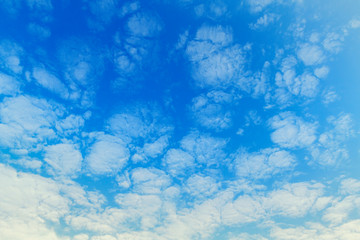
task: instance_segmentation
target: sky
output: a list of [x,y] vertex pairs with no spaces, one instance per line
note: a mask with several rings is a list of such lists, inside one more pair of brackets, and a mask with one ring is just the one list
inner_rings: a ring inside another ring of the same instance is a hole
[[15,240],[292,240],[360,240],[360,80],[360,2],[356,0],[146,0],[1,0],[0,8],[0,238]]

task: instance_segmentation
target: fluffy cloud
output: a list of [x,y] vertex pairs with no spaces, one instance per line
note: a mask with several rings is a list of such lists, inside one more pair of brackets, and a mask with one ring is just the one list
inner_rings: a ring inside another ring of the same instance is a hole
[[353,136],[354,132],[353,127],[353,121],[351,115],[343,113],[336,116],[330,116],[327,120],[330,125],[330,129],[328,131],[324,131],[319,137],[317,142],[310,149],[311,154],[314,162],[321,165],[333,165],[337,164],[341,161],[348,158],[348,152],[346,149],[344,142],[348,139]]
[[81,170],[82,156],[79,150],[72,144],[67,144],[63,143],[61,144],[52,145],[45,147],[45,160],[53,169],[57,173],[67,175],[74,175]]
[[192,64],[193,70],[192,77],[196,80],[196,84],[201,87],[225,87],[237,79],[242,71],[242,67],[245,61],[243,50],[239,45],[232,45],[232,29],[220,26],[210,26],[204,25],[198,29],[195,38],[188,43],[186,50],[186,54]]
[[0,95],[15,95],[20,92],[20,82],[15,79],[15,78],[11,76],[0,72]]
[[0,130],[2,137],[0,141],[1,145],[14,149],[25,149],[29,150],[36,147],[39,142],[43,142],[47,139],[54,139],[56,135],[52,128],[59,116],[63,115],[63,110],[59,105],[55,104],[52,105],[47,101],[28,96],[17,96],[19,97],[7,98],[0,104],[0,120],[1,118]]
[[63,237],[59,237],[50,226],[59,222],[60,218],[69,212],[69,201],[61,195],[59,186],[52,180],[41,177],[36,175],[17,172],[13,169],[0,164],[0,176],[2,184],[0,186],[0,193],[2,197],[0,201],[0,237],[6,239],[12,239],[16,240],[25,239],[36,239],[43,240],[47,239],[56,240],[68,240],[69,238]]
[[248,5],[249,3],[250,9],[251,11],[255,13],[260,12],[269,5],[273,3],[275,1],[273,0],[247,0]]
[[12,41],[6,40],[4,40],[0,42],[0,67],[6,71],[10,71],[10,73],[19,74],[21,73],[23,69],[22,62],[22,57],[24,53],[24,51],[19,45]]
[[52,92],[60,96],[61,98],[68,99],[69,95],[69,92],[67,88],[63,82],[59,80],[56,76],[43,68],[34,68],[32,74],[35,80],[36,80],[39,85]]
[[153,37],[157,35],[162,29],[162,25],[160,21],[157,17],[151,15],[143,12],[142,12],[134,14],[132,17],[131,16],[127,23],[127,27],[130,33],[131,34],[138,37]]
[[360,181],[356,179],[350,178],[349,178],[341,181],[340,192],[343,194],[353,194],[360,193]]
[[286,151],[278,149],[265,149],[258,152],[253,153],[249,153],[245,151],[241,151],[237,154],[236,154],[234,162],[235,166],[234,167],[237,175],[241,177],[248,177],[252,179],[259,179],[268,178],[276,174],[292,169],[295,165],[295,158],[293,155]]
[[256,23],[253,23],[249,25],[250,28],[255,30],[258,29],[264,28],[276,21],[279,17],[278,15],[270,13],[271,14],[265,14],[261,17],[258,19],[257,19]]
[[219,95],[212,95],[210,91],[210,93],[204,96],[204,95],[199,96],[193,99],[193,103],[191,109],[195,120],[202,126],[209,129],[213,129],[217,131],[220,131],[228,128],[232,125],[231,112],[226,106],[226,103],[230,103],[232,101],[232,97],[228,98],[221,98],[215,97]]
[[130,156],[129,150],[123,140],[114,136],[108,135],[101,135],[96,138],[95,142],[90,148],[90,152],[86,157],[86,161],[88,165],[89,170],[94,174],[113,174],[122,169],[126,164]]
[[297,52],[297,55],[299,59],[303,61],[304,64],[308,66],[320,64],[324,59],[325,57],[323,51],[317,46],[315,45],[305,44],[301,46]]
[[316,131],[317,125],[316,123],[308,122],[303,121],[300,117],[295,116],[292,112],[284,112],[271,118],[268,122],[270,126],[274,131],[271,135],[271,140],[279,145],[283,147],[292,148],[296,148],[300,147],[301,148],[309,146],[316,140]]
[[170,149],[165,155],[163,161],[163,162],[166,166],[167,167],[170,174],[175,177],[180,176],[180,177],[188,174],[190,169],[191,169],[195,166],[195,162],[193,156],[190,155],[190,154],[179,149]]
[[[292,94],[296,96],[300,96],[308,98],[312,98],[315,97],[318,91],[319,79],[309,72],[305,72],[299,76],[297,75],[295,67],[297,65],[297,61],[294,56],[289,56],[284,58],[281,64],[281,69],[282,73],[276,73],[275,80],[278,87],[284,88]],[[319,68],[316,73],[319,77],[323,77],[325,69]]]
[[321,224],[309,222],[306,227],[301,226],[292,228],[288,228],[274,227],[271,232],[270,236],[274,239],[279,240],[303,240],[308,239],[325,240],[357,240],[360,236],[360,230],[359,232],[360,220],[353,220],[338,226],[327,227]]
[[153,168],[148,169],[142,168],[135,168],[131,173],[131,180],[133,191],[140,194],[158,194],[162,193],[165,189],[171,185],[171,181],[169,176],[164,172],[160,170]]
[[198,163],[208,165],[208,166],[221,164],[225,159],[226,155],[223,149],[226,145],[227,141],[224,139],[219,138],[215,138],[205,134],[201,134],[198,132],[193,132],[183,138],[180,143],[181,147],[193,156]]
[[135,141],[139,139],[143,139],[155,141],[155,140],[164,135],[168,134],[172,131],[172,127],[167,124],[167,120],[157,107],[152,107],[140,106],[136,106],[129,110],[124,111],[118,114],[114,114],[107,122],[107,129],[116,135],[120,136],[130,142]]

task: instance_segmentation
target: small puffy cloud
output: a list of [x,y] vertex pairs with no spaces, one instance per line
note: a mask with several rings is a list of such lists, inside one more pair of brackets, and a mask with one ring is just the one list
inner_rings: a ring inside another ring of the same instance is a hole
[[160,213],[162,206],[162,202],[161,198],[157,195],[143,195],[132,193],[127,194],[118,194],[115,198],[116,203],[122,208],[120,209],[126,209],[126,221],[134,223],[139,226],[143,230],[148,230],[154,227],[159,224],[161,215]]
[[[130,142],[135,140],[142,139],[147,140],[148,143],[154,142],[162,136],[168,134],[172,131],[172,127],[168,125],[167,120],[157,107],[153,107],[139,106],[139,105],[127,110],[126,110],[121,113],[115,114],[107,121],[107,129],[112,133],[121,137]],[[148,145],[149,149],[148,149],[150,154],[150,145]],[[164,139],[159,141],[166,141]]]
[[303,61],[304,64],[308,66],[320,64],[324,59],[325,57],[323,52],[320,48],[320,47],[316,45],[304,44],[298,49],[297,54],[298,58]]
[[130,156],[129,151],[125,143],[121,139],[114,136],[108,135],[99,135],[94,144],[90,148],[89,154],[86,157],[87,165],[91,173],[99,175],[106,174],[113,174],[122,169],[126,164]]
[[327,105],[328,104],[332,103],[336,101],[340,98],[334,90],[328,89],[326,90],[324,90],[322,94],[322,102]]
[[300,147],[301,148],[309,146],[316,140],[316,132],[317,124],[315,123],[307,122],[303,121],[300,117],[295,116],[292,112],[284,112],[271,118],[268,122],[270,126],[274,131],[271,135],[271,140],[279,145],[283,147],[292,148],[296,148]]
[[193,70],[192,74],[194,79],[199,87],[225,87],[227,86],[237,79],[242,71],[242,66],[244,62],[244,56],[243,49],[238,45],[231,45],[232,41],[232,30],[229,28],[221,26],[210,26],[204,25],[198,29],[194,40],[189,41],[186,50],[186,54],[192,65]]
[[72,144],[64,143],[54,145],[46,146],[45,149],[45,156],[44,160],[50,165],[55,173],[56,174],[73,176],[81,170],[82,156],[79,150]]
[[119,1],[115,0],[97,0],[93,1],[89,1],[89,8],[90,12],[94,15],[95,19],[89,19],[88,22],[89,27],[93,28],[97,30],[103,30],[105,26],[105,25],[109,24],[116,14],[117,6]]
[[141,194],[159,194],[163,193],[165,189],[171,185],[171,181],[169,176],[164,172],[158,169],[152,168],[135,168],[131,173],[131,180],[133,193],[134,192]]
[[193,156],[186,152],[182,150],[178,149],[170,149],[165,155],[163,159],[163,164],[167,167],[168,171],[171,175],[176,177],[180,176],[180,177],[185,175],[189,173],[193,169],[195,165],[195,161]]
[[296,159],[293,155],[286,151],[278,149],[272,149],[268,148],[257,152],[250,153],[245,151],[241,151],[235,155],[234,166],[236,173],[239,177],[245,177],[253,179],[265,179],[277,174],[293,169],[296,163]]
[[197,97],[193,99],[193,104],[191,108],[192,113],[195,120],[202,126],[209,129],[213,129],[219,131],[229,128],[232,124],[231,114],[230,110],[226,109],[225,105],[223,101],[217,102],[216,103],[216,99],[209,98],[209,96],[200,95],[202,96]]
[[143,153],[147,156],[153,158],[155,158],[163,154],[169,143],[168,137],[166,136],[161,136],[160,138],[153,142],[149,143],[145,143],[143,149]]
[[6,40],[4,40],[0,42],[0,67],[6,71],[10,71],[10,73],[19,74],[22,72],[23,68],[21,59],[24,51],[23,50],[19,45],[12,41]]
[[0,145],[8,147],[12,149],[34,150],[39,151],[36,145],[42,142],[46,142],[47,139],[52,139],[56,138],[56,134],[52,129],[58,119],[63,113],[63,109],[58,105],[54,103],[51,104],[45,100],[27,96],[17,96],[19,97],[5,98],[1,104],[0,102],[0,118],[2,123],[0,125],[0,134],[3,138],[0,138]]
[[355,29],[360,27],[360,20],[358,19],[353,19],[351,20],[350,20],[349,24],[350,28],[351,28]]
[[180,143],[181,148],[182,148],[192,155],[198,163],[208,165],[215,165],[220,164],[225,160],[226,156],[224,149],[228,140],[212,137],[208,135],[204,134],[200,134],[199,132],[193,132],[183,138]]
[[210,197],[218,191],[220,187],[220,184],[213,178],[209,176],[203,176],[196,174],[188,178],[188,179],[185,184],[185,191],[192,196],[193,196],[198,200],[203,200],[209,197]]
[[322,79],[327,77],[328,74],[330,70],[329,69],[327,66],[324,66],[317,68],[314,70],[315,76]]
[[51,1],[52,0],[26,0],[26,2],[29,8],[33,10],[50,11],[54,8],[53,7]]
[[342,42],[344,41],[344,37],[336,33],[328,33],[326,37],[323,42],[323,45],[324,49],[325,49],[331,53],[339,53],[341,49]]
[[260,29],[264,28],[273,23],[277,20],[278,20],[279,16],[275,14],[269,13],[270,14],[265,14],[261,17],[258,19],[257,19],[256,23],[252,23],[248,26],[252,29],[257,30],[255,29]]
[[38,24],[34,23],[30,23],[28,26],[28,32],[36,38],[40,40],[44,40],[48,39],[51,35],[51,31],[47,28]]
[[232,202],[230,202],[223,206],[222,211],[222,220],[223,224],[227,225],[231,225],[243,223],[248,223],[256,221],[264,217],[265,215],[265,210],[259,200],[247,195],[242,195]]
[[331,207],[327,208],[322,218],[323,220],[331,223],[332,224],[337,224],[335,225],[341,224],[349,218],[350,214],[357,210],[359,211],[360,207],[360,198],[357,194],[353,196],[348,196],[343,199],[339,201],[335,201],[333,202]]
[[220,1],[208,1],[208,2],[201,4],[198,5],[194,7],[195,14],[199,17],[207,17],[211,19],[215,19],[226,16],[226,15],[228,12],[228,7],[224,2]]
[[354,132],[353,127],[353,122],[352,118],[350,114],[341,113],[337,116],[330,116],[327,120],[331,127],[328,131],[324,131],[318,138],[318,142],[309,149],[311,153],[314,162],[323,165],[334,165],[349,157],[348,151],[344,145],[344,141],[348,139],[353,136]]
[[263,206],[268,210],[270,215],[277,215],[291,217],[301,217],[305,216],[314,204],[319,197],[323,195],[323,191],[324,185],[317,183],[312,184],[312,183],[301,182],[299,183],[287,184],[282,187],[282,189],[276,190],[269,193],[268,196],[263,199]]
[[251,11],[255,13],[260,12],[264,9],[269,5],[273,3],[275,1],[273,0],[247,0],[248,5],[249,3],[250,9]]
[[340,192],[343,194],[355,194],[360,193],[360,181],[356,179],[350,178],[348,178],[341,181],[340,189]]
[[160,20],[155,16],[147,13],[141,12],[135,14],[131,17],[130,18],[127,23],[127,27],[130,33],[131,34],[138,37],[153,37],[160,33],[162,29],[162,24]]
[[11,76],[0,72],[0,95],[15,95],[20,92],[20,86],[21,86],[20,82],[15,79],[15,78]]
[[69,95],[69,92],[67,88],[63,82],[61,81],[54,75],[45,69],[43,68],[35,67],[37,68],[34,68],[32,73],[33,77],[39,85],[52,92],[60,96],[61,98],[68,99]]
[[60,120],[56,122],[56,129],[57,129],[59,133],[63,133],[65,135],[73,134],[74,133],[78,133],[84,125],[85,121],[83,117],[78,115],[71,114],[64,119]]

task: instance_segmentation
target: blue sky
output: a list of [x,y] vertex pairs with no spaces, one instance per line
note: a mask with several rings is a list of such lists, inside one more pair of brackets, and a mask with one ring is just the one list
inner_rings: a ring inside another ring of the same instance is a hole
[[16,240],[161,240],[214,239],[241,240],[360,239],[360,127],[359,95],[360,89],[360,2],[353,0],[336,1],[306,0],[253,0],[233,1],[161,0],[139,1],[103,0],[16,0],[5,0],[0,3],[0,223],[0,238]]

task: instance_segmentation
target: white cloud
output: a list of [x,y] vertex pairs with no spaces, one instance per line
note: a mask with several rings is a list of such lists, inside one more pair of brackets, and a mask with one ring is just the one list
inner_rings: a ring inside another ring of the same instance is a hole
[[329,33],[324,40],[323,43],[324,48],[331,53],[339,53],[341,49],[342,42],[344,41],[344,37],[336,33]]
[[144,154],[149,157],[154,158],[155,158],[163,154],[169,143],[168,137],[166,136],[161,136],[161,137],[156,140],[156,141],[149,143],[145,143],[143,149]]
[[328,89],[326,90],[324,90],[322,94],[322,102],[325,104],[329,104],[334,102],[338,100],[339,100],[340,97],[338,96],[334,90]]
[[281,189],[270,192],[267,197],[263,199],[264,208],[268,209],[270,215],[277,215],[291,217],[301,217],[305,216],[314,204],[319,197],[323,195],[323,191],[324,185],[317,183],[311,184],[313,183],[299,182],[301,183],[286,184]]
[[134,141],[138,139],[143,139],[148,141],[145,142],[152,142],[159,138],[168,134],[172,132],[172,126],[168,125],[165,116],[161,113],[157,107],[136,106],[123,112],[118,114],[114,114],[107,122],[107,129],[114,134],[126,139],[128,141]]
[[115,197],[115,201],[117,202],[122,209],[126,209],[127,221],[131,222],[135,222],[140,224],[140,229],[147,230],[152,228],[159,224],[160,218],[160,213],[162,205],[162,201],[160,197],[156,195],[143,195],[131,193],[127,194],[119,194]]
[[276,240],[306,240],[310,239],[323,240],[357,240],[360,236],[360,220],[355,220],[342,224],[344,225],[328,227],[317,223],[308,223],[306,228],[302,226],[291,228],[286,228],[274,227],[271,232],[270,236]]
[[279,16],[275,14],[271,13],[267,14],[265,14],[261,17],[257,19],[256,23],[252,23],[248,26],[252,29],[259,29],[264,28],[273,23],[277,20],[278,20]]
[[44,40],[48,39],[51,35],[51,31],[47,28],[38,24],[34,23],[30,23],[28,26],[28,32],[34,36],[38,39],[40,40]]
[[84,125],[85,121],[83,117],[78,115],[71,114],[64,119],[60,120],[56,122],[56,128],[58,131],[59,132],[64,134],[67,135],[75,133],[78,133]]
[[323,132],[318,138],[318,142],[309,149],[311,153],[314,162],[323,165],[334,165],[349,157],[348,152],[343,144],[345,140],[346,140],[353,136],[354,132],[353,127],[353,122],[352,118],[350,114],[341,113],[337,116],[331,116],[327,119],[331,127],[328,131]]
[[97,138],[95,143],[91,146],[89,154],[86,157],[86,161],[88,165],[89,170],[94,174],[113,174],[122,169],[126,164],[130,156],[129,150],[124,142],[119,138],[109,135],[101,135],[97,137]]
[[218,131],[229,128],[232,125],[231,112],[224,107],[223,102],[219,103],[214,102],[210,97],[210,99],[206,96],[200,95],[202,96],[197,97],[193,99],[193,104],[191,108],[194,119],[202,126],[209,129],[213,129]]
[[185,191],[196,198],[196,200],[203,200],[208,198],[212,196],[219,190],[220,186],[220,184],[214,179],[212,177],[199,175],[200,174],[196,174],[191,176],[187,179],[187,180],[185,184]]
[[251,197],[252,196],[244,195],[239,197],[232,202],[227,203],[222,210],[222,222],[226,225],[231,225],[243,223],[248,223],[256,221],[264,217],[265,215],[265,210],[262,205],[258,200]]
[[70,240],[66,237],[59,237],[52,228],[53,224],[57,224],[62,217],[69,212],[69,201],[65,198],[61,196],[59,187],[54,181],[36,175],[18,172],[11,168],[0,164],[0,180],[3,184],[0,185],[0,195],[2,196],[0,200],[0,237],[4,239],[21,240],[25,239],[54,240]]
[[33,10],[50,11],[54,8],[53,7],[51,1],[52,0],[26,0],[28,7]]
[[44,160],[51,166],[56,174],[73,176],[81,170],[82,156],[79,150],[72,144],[64,143],[53,145],[45,146],[45,156]]
[[271,140],[279,145],[283,147],[291,148],[295,148],[300,147],[300,148],[310,146],[316,139],[316,132],[317,124],[315,123],[307,122],[303,121],[300,117],[295,116],[292,112],[283,112],[270,119],[268,122],[270,124],[271,128],[275,130],[271,135]]
[[336,225],[344,223],[344,221],[348,219],[350,214],[356,212],[360,212],[360,198],[357,194],[353,196],[348,196],[343,199],[339,201],[335,201],[333,202],[331,207],[327,208],[322,218],[324,221],[329,222],[333,225],[335,224]]
[[349,24],[350,28],[351,28],[355,29],[360,27],[360,20],[358,19],[353,19],[351,20],[350,20]]
[[316,68],[314,72],[315,73],[315,77],[316,76],[319,78],[326,78],[330,70],[329,69],[327,66],[321,66],[323,67]]
[[255,13],[260,12],[264,9],[269,5],[273,3],[275,1],[273,0],[247,0],[248,5],[249,3],[250,9],[251,11]]
[[0,132],[2,137],[0,140],[0,144],[11,149],[27,149],[36,148],[37,143],[46,141],[48,139],[54,139],[56,135],[52,128],[57,120],[63,113],[63,109],[58,105],[54,103],[51,104],[45,100],[27,96],[20,96],[12,98],[5,98],[3,102],[0,105],[0,118],[2,123],[0,125]]
[[115,14],[116,14],[117,4],[118,1],[114,0],[94,0],[96,1],[91,1],[89,4],[89,8],[92,14],[94,14],[96,18],[97,24],[95,22],[89,25],[92,27],[94,27],[97,29],[103,29],[104,27],[103,25],[110,23]]
[[179,149],[170,149],[165,155],[163,159],[163,162],[168,169],[168,171],[171,175],[177,177],[186,175],[193,170],[190,170],[195,166],[194,159],[190,154]]
[[132,35],[140,37],[153,37],[160,33],[162,29],[162,25],[159,19],[155,16],[142,12],[141,13],[137,13],[135,14],[128,20],[127,25],[128,29]]
[[341,181],[340,192],[343,194],[353,194],[360,193],[360,181],[356,179],[350,178],[348,178]]
[[141,194],[161,194],[166,188],[170,186],[171,182],[170,177],[164,172],[158,169],[152,168],[135,168],[131,173],[131,178],[132,188],[134,192]]
[[290,170],[294,167],[296,163],[295,158],[293,155],[286,151],[278,149],[264,149],[259,152],[249,153],[245,151],[241,151],[235,155],[235,170],[237,175],[241,177],[248,177],[252,179],[262,179],[271,177],[276,174],[286,171]]
[[19,74],[23,71],[23,67],[21,64],[21,59],[24,52],[22,48],[19,45],[12,41],[6,40],[4,40],[0,42],[0,67],[7,71],[10,71],[10,73]]
[[124,3],[123,7],[121,9],[120,16],[126,16],[124,15],[130,14],[134,12],[139,9],[140,5],[140,3],[136,1],[132,1],[134,2],[130,2]]
[[69,92],[67,88],[64,83],[60,81],[57,77],[48,71],[43,68],[34,68],[32,74],[34,78],[40,86],[41,86],[58,95],[62,98],[67,99],[68,99],[69,95]]
[[304,64],[308,66],[320,64],[324,59],[325,57],[323,51],[316,45],[304,44],[298,49],[297,54],[298,58],[303,61]]
[[11,76],[0,72],[0,95],[15,95],[20,92],[20,86],[21,86],[20,82],[15,79],[15,78]]
[[227,86],[239,77],[239,75],[242,71],[242,67],[244,62],[244,56],[243,49],[238,45],[231,45],[232,41],[232,29],[220,26],[210,26],[204,25],[198,29],[195,38],[188,43],[186,50],[186,54],[192,64],[193,70],[192,74],[194,79],[196,80],[196,84],[201,87],[223,87]]
[[193,156],[198,163],[209,165],[207,166],[220,164],[225,161],[226,155],[223,150],[226,145],[227,141],[224,139],[212,137],[208,135],[204,134],[200,134],[199,132],[193,132],[183,138],[180,143],[181,147]]

